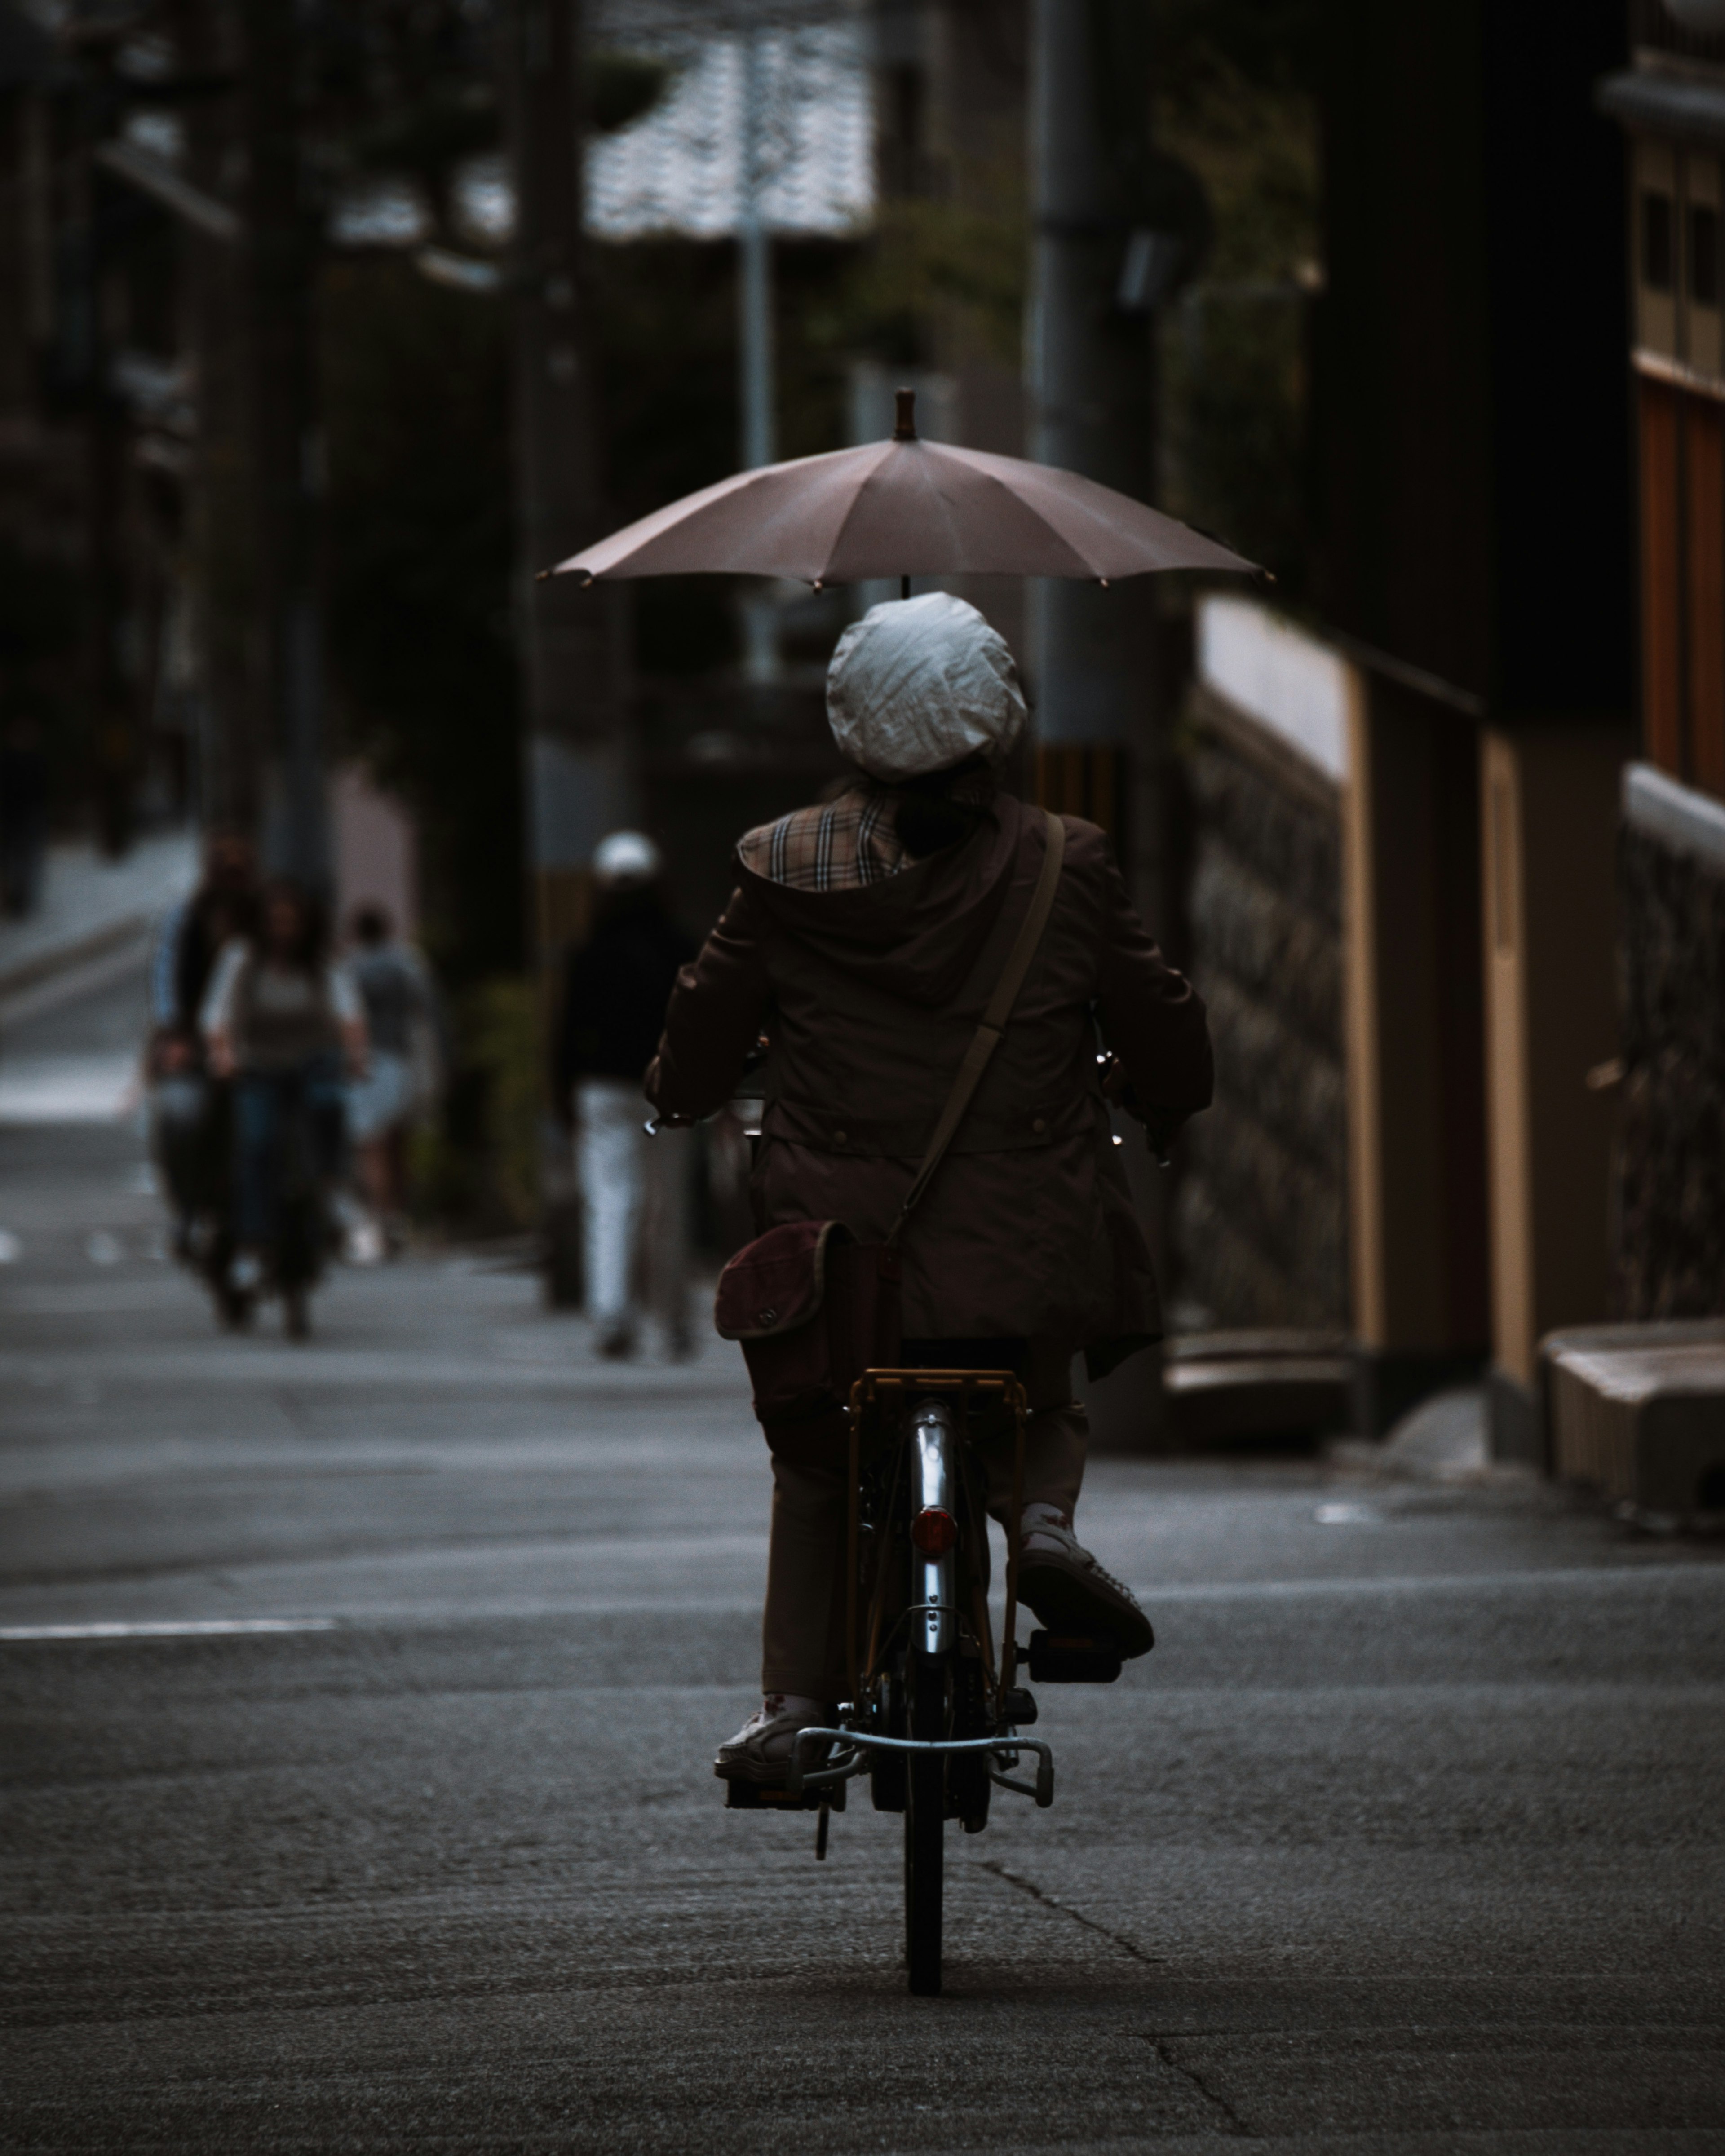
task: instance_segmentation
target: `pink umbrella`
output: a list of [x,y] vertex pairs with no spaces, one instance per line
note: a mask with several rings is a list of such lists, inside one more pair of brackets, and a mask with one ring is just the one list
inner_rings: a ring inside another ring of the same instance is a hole
[[923,440],[915,434],[913,391],[897,392],[897,422],[892,439],[742,472],[672,503],[576,554],[542,575],[577,573],[585,581],[703,572],[754,573],[823,584],[901,576],[907,595],[910,578],[986,572],[1110,580],[1171,568],[1252,572],[1255,566],[1217,542],[1118,492],[1076,474],[1021,459]]

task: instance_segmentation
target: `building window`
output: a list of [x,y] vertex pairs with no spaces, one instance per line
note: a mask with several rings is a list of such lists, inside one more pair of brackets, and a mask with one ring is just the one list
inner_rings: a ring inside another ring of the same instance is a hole
[[1641,273],[1643,284],[1657,291],[1670,291],[1673,285],[1673,224],[1671,198],[1667,194],[1647,190],[1642,195]]

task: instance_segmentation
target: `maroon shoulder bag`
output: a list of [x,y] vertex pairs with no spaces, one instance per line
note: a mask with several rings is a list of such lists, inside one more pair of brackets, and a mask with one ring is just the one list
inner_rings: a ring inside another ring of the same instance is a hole
[[847,1405],[852,1383],[868,1368],[894,1367],[901,1353],[901,1270],[897,1248],[910,1215],[926,1193],[955,1135],[1005,1029],[1051,911],[1064,855],[1065,832],[1059,816],[1047,811],[1045,858],[1024,921],[953,1084],[932,1138],[884,1245],[860,1244],[841,1221],[795,1221],[772,1229],[741,1250],[725,1267],[718,1284],[714,1322],[721,1337],[742,1342],[752,1383],[755,1413],[763,1423],[798,1422]]

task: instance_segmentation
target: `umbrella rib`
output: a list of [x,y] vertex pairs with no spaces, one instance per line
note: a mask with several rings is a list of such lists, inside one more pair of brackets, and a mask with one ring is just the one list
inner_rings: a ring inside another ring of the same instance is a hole
[[[1004,499],[1018,516],[1034,519],[1049,539],[1064,549],[1077,566],[1076,573],[1088,577],[1096,572],[1077,547],[999,475],[972,464],[972,454],[949,444],[918,444],[912,451],[919,495],[937,516],[955,555],[965,552],[964,533],[948,492],[938,483],[942,466],[951,461]],[[868,498],[889,485],[890,464],[884,459],[856,490],[827,554],[829,566],[840,552],[847,533],[860,514]],[[861,578],[875,575],[924,574],[1015,573],[959,563],[949,567],[906,570],[883,567],[877,571],[847,572]],[[1073,573],[1052,569],[1040,573]]]

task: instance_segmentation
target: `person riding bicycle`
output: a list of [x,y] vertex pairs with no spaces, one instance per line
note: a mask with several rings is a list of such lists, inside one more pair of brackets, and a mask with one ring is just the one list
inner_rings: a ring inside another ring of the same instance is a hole
[[236,938],[223,948],[212,977],[201,1016],[211,1070],[233,1079],[235,1191],[232,1283],[242,1294],[254,1294],[266,1281],[275,1249],[288,1117],[303,1104],[318,1180],[327,1188],[340,1169],[344,1134],[344,1068],[357,1075],[366,1066],[367,1040],[362,1004],[348,969],[328,958],[325,912],[311,895],[289,879],[276,879],[263,891],[257,942]]
[[[764,1031],[768,1041],[761,1145],[751,1188],[759,1229],[795,1220],[839,1219],[865,1244],[886,1236],[1028,908],[1046,846],[1045,818],[1002,789],[999,774],[1027,716],[1015,666],[1004,640],[964,601],[934,593],[875,607],[839,640],[828,676],[828,717],[854,779],[837,798],[747,833],[737,848],[737,889],[698,957],[679,975],[645,1091],[661,1115],[696,1119],[726,1102]],[[1045,1625],[1112,1632],[1128,1656],[1151,1647],[1152,1629],[1133,1597],[1081,1546],[1072,1528],[1089,1432],[1070,1381],[1072,1356],[1082,1349],[1093,1379],[1161,1335],[1157,1283],[1113,1142],[1096,1053],[1098,1035],[1123,1067],[1127,1099],[1159,1147],[1212,1097],[1212,1058],[1203,1001],[1159,952],[1132,909],[1106,835],[1070,816],[1053,910],[1001,1044],[901,1247],[905,1366],[1014,1365],[1030,1399],[1019,1597]],[[762,1705],[717,1754],[721,1776],[764,1783],[781,1779],[797,1727],[828,1720],[845,1687],[846,1465],[841,1447],[769,1426],[774,1484],[763,1639]],[[990,1512],[1003,1520],[1010,1507],[1011,1445],[983,1445]]]

